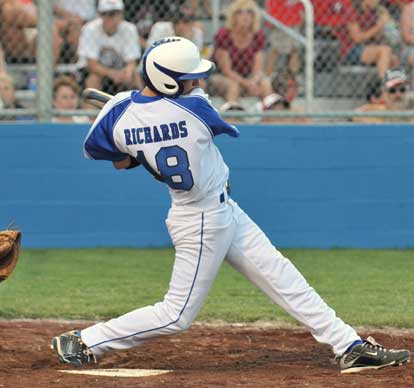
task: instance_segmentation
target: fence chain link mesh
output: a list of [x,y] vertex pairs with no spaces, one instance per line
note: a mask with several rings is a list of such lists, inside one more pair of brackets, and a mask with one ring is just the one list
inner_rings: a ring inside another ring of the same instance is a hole
[[[305,111],[306,84],[307,80],[305,68],[306,46],[305,14],[303,2],[298,0],[175,0],[0,0],[0,120],[52,118],[57,121],[88,122],[96,113],[78,97],[84,87],[92,86],[113,93],[123,90],[142,87],[142,81],[137,75],[139,62],[146,47],[156,40],[169,35],[179,35],[191,39],[200,49],[203,56],[216,62],[217,70],[205,86],[214,104],[230,119],[252,122],[306,122],[309,118],[350,119],[358,107],[367,103],[369,98],[380,100],[382,89],[381,81],[387,69],[395,67],[403,68],[409,79],[406,95],[407,105],[397,111],[412,109],[412,86],[414,57],[414,0],[310,0],[314,10],[313,102],[310,111]],[[380,112],[381,120],[389,121],[400,115],[386,110]],[[401,29],[407,29],[413,36],[411,43]],[[412,115],[401,113],[400,120],[411,120]],[[49,7],[48,13],[41,7]]]

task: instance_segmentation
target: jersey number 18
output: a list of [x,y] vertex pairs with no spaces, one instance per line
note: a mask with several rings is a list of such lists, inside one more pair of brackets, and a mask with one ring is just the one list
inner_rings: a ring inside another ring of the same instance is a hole
[[172,189],[190,191],[194,184],[193,177],[190,168],[188,156],[187,152],[182,148],[176,145],[175,146],[163,147],[159,150],[155,157],[157,167],[160,172],[165,183],[169,185]]

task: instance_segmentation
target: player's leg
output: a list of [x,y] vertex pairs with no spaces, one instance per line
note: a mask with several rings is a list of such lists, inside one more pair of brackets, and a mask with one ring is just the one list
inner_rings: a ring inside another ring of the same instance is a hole
[[278,304],[292,316],[308,328],[317,341],[331,345],[336,355],[343,354],[352,343],[360,338],[354,329],[337,317],[335,311],[327,305],[317,293],[307,282],[302,275],[289,260],[282,255],[272,244],[260,228],[233,202],[235,209],[237,230],[228,254],[226,258],[231,265],[245,276],[267,294],[273,302]]
[[115,349],[125,349],[138,345],[148,339],[159,336],[175,334],[188,328],[196,317],[206,297],[229,247],[235,231],[231,209],[224,203],[219,209],[204,211],[171,210],[166,224],[176,249],[176,256],[168,291],[163,301],[154,305],[138,309],[104,323],[100,323],[81,331],[82,340],[96,356]]
[[391,365],[399,365],[410,361],[410,354],[409,350],[401,350],[387,349],[375,342],[372,338],[362,341],[353,328],[342,321],[309,284],[289,260],[276,250],[269,240],[260,229],[234,202],[229,202],[234,208],[237,230],[228,254],[226,258],[231,265],[243,274],[261,289],[276,303],[282,307],[291,315],[308,328],[317,341],[331,345],[338,361],[342,373],[356,372],[367,369],[379,369]]

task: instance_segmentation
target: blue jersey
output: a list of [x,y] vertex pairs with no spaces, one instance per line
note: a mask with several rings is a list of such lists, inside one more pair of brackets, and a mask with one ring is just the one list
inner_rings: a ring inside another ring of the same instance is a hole
[[152,97],[144,96],[138,91],[119,93],[106,104],[95,121],[85,140],[84,147],[85,154],[87,158],[115,161],[123,160],[129,155],[139,161],[155,176],[168,185],[173,203],[177,205],[190,204],[220,194],[228,178],[229,170],[213,140],[214,136],[224,133],[234,137],[240,136],[236,127],[224,121],[201,89],[197,88],[189,94],[175,99],[159,96]]

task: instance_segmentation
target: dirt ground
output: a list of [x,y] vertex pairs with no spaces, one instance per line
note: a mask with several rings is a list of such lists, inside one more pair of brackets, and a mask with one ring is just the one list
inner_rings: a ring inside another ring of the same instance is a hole
[[[80,375],[70,375],[58,371],[62,369],[75,369],[69,366],[60,364],[49,346],[52,337],[70,329],[88,326],[64,322],[38,321],[0,321],[0,388],[43,387],[82,387],[166,387],[171,388],[180,387],[310,387],[314,388],[351,387],[390,387],[397,388],[414,387],[414,367],[412,363],[395,368],[391,367],[378,371],[368,371],[359,374],[341,375],[333,361],[332,353],[328,347],[319,345],[306,331],[286,328],[229,326],[215,327],[197,325],[185,333],[152,341],[131,350],[106,355],[90,369],[103,368],[166,369],[175,371],[160,376],[128,378],[101,377]],[[363,335],[373,335],[377,341],[389,347],[403,347],[414,351],[414,331],[386,331],[377,332],[362,332]]]

